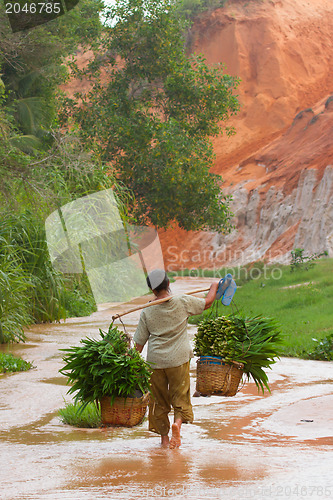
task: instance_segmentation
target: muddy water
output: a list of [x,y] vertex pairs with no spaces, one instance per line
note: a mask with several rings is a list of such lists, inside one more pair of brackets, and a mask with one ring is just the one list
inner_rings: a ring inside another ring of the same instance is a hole
[[[28,372],[0,376],[0,500],[29,499],[127,499],[150,498],[226,499],[333,498],[333,363],[284,359],[278,362],[270,373],[271,394],[259,395],[253,383],[247,383],[235,397],[227,398],[219,397],[193,398],[195,422],[182,427],[182,447],[178,450],[167,450],[159,448],[159,438],[147,430],[147,421],[133,429],[117,428],[90,430],[75,429],[61,423],[57,415],[58,410],[68,401],[66,380],[57,372],[62,365],[60,349],[77,344],[83,336],[98,336],[99,328],[106,330],[114,313],[120,311],[119,307],[105,305],[89,318],[72,319],[53,325],[37,325],[28,330],[26,344],[11,346],[10,351],[34,363],[36,368]],[[183,279],[173,285],[174,292],[205,286],[205,280]],[[138,311],[123,318],[128,331],[133,333],[139,316]],[[195,360],[191,360],[193,392],[195,385]],[[195,328],[190,326],[190,336],[194,334]]]

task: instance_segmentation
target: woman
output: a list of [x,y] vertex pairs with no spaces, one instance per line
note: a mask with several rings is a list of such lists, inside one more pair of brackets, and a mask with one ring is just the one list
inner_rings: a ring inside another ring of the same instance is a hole
[[[193,422],[193,416],[190,392],[190,359],[193,355],[187,332],[187,321],[189,316],[200,314],[212,305],[215,299],[218,287],[218,282],[212,284],[206,298],[199,298],[183,294],[176,296],[172,296],[169,286],[169,280],[165,271],[157,269],[151,272],[147,278],[147,284],[154,294],[156,300],[169,297],[167,301],[144,309],[141,314],[138,326],[133,338],[137,350],[141,353],[144,346],[148,341],[147,360],[152,365],[151,388],[151,400],[149,406],[149,430],[161,434],[161,446],[179,447],[181,443],[180,430],[183,422]],[[169,440],[170,421],[168,416],[172,406],[174,410],[174,420],[171,439]]]

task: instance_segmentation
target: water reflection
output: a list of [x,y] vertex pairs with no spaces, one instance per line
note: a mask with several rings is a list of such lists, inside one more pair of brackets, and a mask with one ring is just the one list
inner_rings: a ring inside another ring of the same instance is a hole
[[238,450],[232,450],[222,446],[217,448],[213,442],[208,442],[208,446],[199,446],[199,450],[195,450],[194,442],[189,443],[187,447],[173,452],[155,447],[151,448],[151,440],[147,439],[146,446],[132,450],[133,457],[110,446],[110,456],[92,464],[88,467],[81,467],[76,471],[77,478],[75,482],[71,481],[71,488],[105,488],[126,498],[138,498],[146,495],[157,496],[159,492],[161,497],[169,495],[172,489],[184,494],[199,487],[207,489],[220,489],[227,485],[244,481],[263,479],[266,475],[266,467],[254,460],[252,464],[245,468]]

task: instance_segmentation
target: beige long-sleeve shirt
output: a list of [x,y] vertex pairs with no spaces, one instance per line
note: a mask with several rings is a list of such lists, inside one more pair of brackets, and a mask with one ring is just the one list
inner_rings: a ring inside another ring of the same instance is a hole
[[147,357],[147,361],[152,364],[152,368],[169,368],[179,366],[187,362],[193,355],[187,332],[187,321],[189,316],[194,315],[201,314],[205,307],[205,299],[194,297],[187,295],[172,296],[169,301],[159,304],[150,306],[142,311],[140,318],[139,323],[133,338],[134,342],[140,345],[145,345],[148,341]]

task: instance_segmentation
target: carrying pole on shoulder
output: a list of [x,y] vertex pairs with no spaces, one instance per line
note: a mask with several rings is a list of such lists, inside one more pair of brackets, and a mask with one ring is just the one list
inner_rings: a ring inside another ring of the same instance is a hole
[[[145,304],[131,309],[125,312],[112,316],[112,320],[114,321],[116,319],[128,314],[145,308],[165,302],[169,300],[173,297],[175,296],[171,295],[170,296],[162,298],[163,299],[153,300]],[[187,295],[190,295],[198,293],[205,292],[209,291],[210,288],[201,288],[203,289],[199,289],[187,292],[183,292]]]

